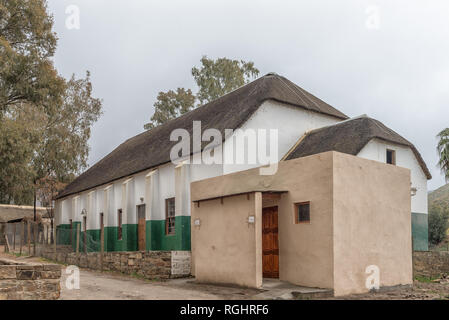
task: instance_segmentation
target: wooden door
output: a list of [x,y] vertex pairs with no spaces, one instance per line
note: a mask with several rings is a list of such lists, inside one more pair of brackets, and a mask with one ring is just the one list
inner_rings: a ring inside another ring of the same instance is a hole
[[273,207],[263,208],[262,215],[262,254],[263,276],[265,278],[279,278],[279,256],[278,233],[278,207]]
[[146,249],[146,228],[145,209],[145,205],[138,205],[137,208],[138,229],[138,247],[139,251],[145,251]]

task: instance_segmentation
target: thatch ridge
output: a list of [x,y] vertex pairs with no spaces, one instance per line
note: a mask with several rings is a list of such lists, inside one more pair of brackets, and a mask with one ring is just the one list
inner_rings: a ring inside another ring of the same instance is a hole
[[368,142],[376,138],[388,142],[410,147],[418,161],[423,171],[428,179],[432,178],[431,174],[419,152],[413,144],[388,127],[378,120],[365,116],[350,119],[327,127],[319,128],[309,132],[303,137],[301,141],[284,159],[287,160],[303,157],[323,152],[332,151],[336,151],[353,155],[357,155]]

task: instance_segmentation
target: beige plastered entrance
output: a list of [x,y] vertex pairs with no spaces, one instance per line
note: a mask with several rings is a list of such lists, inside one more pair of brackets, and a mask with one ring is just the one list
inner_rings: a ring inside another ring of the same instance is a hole
[[[380,287],[412,284],[410,170],[335,152],[327,152],[317,155],[281,162],[276,174],[271,176],[260,176],[258,168],[191,183],[192,215],[192,271],[198,282],[229,284],[258,288],[262,287],[262,207],[278,205],[279,263],[279,279],[299,286],[333,289],[336,295],[366,292],[367,267],[374,265],[380,270]],[[294,203],[310,201],[310,223],[300,224],[295,223]]]

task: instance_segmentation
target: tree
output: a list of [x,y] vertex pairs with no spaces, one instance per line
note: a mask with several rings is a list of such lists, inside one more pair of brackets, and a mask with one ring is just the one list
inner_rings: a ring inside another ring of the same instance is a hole
[[87,71],[85,79],[76,79],[74,74],[67,83],[63,98],[63,103],[52,110],[54,112],[47,112],[45,127],[40,143],[37,147],[33,161],[37,179],[48,177],[64,182],[69,180],[75,175],[87,167],[87,160],[89,151],[88,142],[91,132],[91,127],[98,119],[102,113],[102,100],[92,97],[92,85],[90,81],[90,73]]
[[58,75],[51,60],[54,54],[57,43],[56,34],[52,31],[53,17],[47,13],[47,4],[45,0],[0,0],[0,155],[0,201],[8,203],[30,204],[37,193],[47,201],[43,190],[51,190],[55,192],[87,166],[88,142],[91,127],[101,114],[101,100],[92,97],[92,88],[89,71],[85,78],[77,79],[73,76],[69,81]]
[[434,245],[436,245],[443,241],[446,237],[446,232],[449,227],[449,209],[446,207],[432,206],[429,211],[428,222],[429,238],[429,242]]
[[192,74],[199,88],[197,95],[200,105],[217,99],[225,94],[230,92],[240,87],[249,82],[259,74],[259,70],[255,68],[253,62],[248,62],[235,60],[231,60],[226,58],[220,58],[216,60],[208,59],[205,55],[201,60],[202,67],[198,69],[195,67],[192,68]]
[[[144,129],[149,130],[181,115],[203,104],[214,100],[236,89],[249,82],[259,74],[259,70],[255,68],[253,62],[249,62],[220,58],[216,60],[208,59],[205,55],[201,60],[201,68],[192,67],[192,74],[199,89],[197,96],[193,95],[190,89],[179,88],[175,91],[171,90],[167,92],[160,92],[154,105],[155,110],[150,123],[145,124]],[[195,100],[199,101],[199,105],[195,105]]]
[[57,192],[77,174],[87,166],[88,146],[92,125],[101,114],[101,100],[92,97],[92,86],[88,72],[85,79],[77,79],[73,76],[67,83],[62,98],[63,104],[47,108],[39,108],[28,105],[11,107],[11,112],[5,114],[5,117],[0,126],[0,154],[5,155],[0,161],[0,174],[5,178],[0,180],[0,201],[7,203],[31,204],[35,194],[42,195],[44,189],[53,188]]
[[178,88],[176,91],[170,90],[167,92],[159,92],[157,99],[154,105],[155,111],[150,122],[143,127],[147,130],[151,129],[155,127],[179,116],[193,109],[195,102],[195,97],[190,89],[186,90],[183,88]]
[[46,207],[48,216],[50,219],[54,218],[53,201],[57,195],[59,191],[63,189],[66,185],[68,184],[57,180],[51,177],[47,176],[46,177],[39,179],[36,184],[37,196],[41,203],[41,206]]
[[61,93],[64,89],[64,79],[58,75],[50,58],[54,55],[57,39],[55,34],[52,30],[53,22],[53,17],[47,13],[46,1],[42,0],[0,0],[0,118],[10,106],[21,106],[25,103],[30,105],[47,107],[51,104],[59,104]]
[[436,136],[440,139],[439,140],[437,147],[437,151],[439,155],[439,160],[438,165],[440,168],[443,174],[445,175],[446,181],[449,181],[449,128],[447,128],[443,130]]
[[33,197],[33,180],[35,175],[32,163],[33,158],[36,147],[40,142],[44,126],[44,120],[42,114],[35,108],[28,105],[23,106],[11,109],[3,118],[0,122],[0,203],[8,203],[31,204]]

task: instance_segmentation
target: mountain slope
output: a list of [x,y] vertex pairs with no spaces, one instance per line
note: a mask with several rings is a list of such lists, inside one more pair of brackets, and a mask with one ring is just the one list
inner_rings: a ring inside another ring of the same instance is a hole
[[431,192],[430,191],[428,195],[428,199],[429,209],[433,206],[449,206],[449,184],[447,184]]

